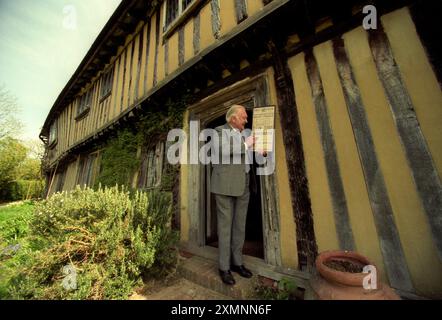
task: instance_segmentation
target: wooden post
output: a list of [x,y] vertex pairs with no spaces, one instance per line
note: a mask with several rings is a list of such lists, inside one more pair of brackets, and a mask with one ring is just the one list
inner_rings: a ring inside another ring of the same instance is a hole
[[288,170],[291,199],[296,228],[299,269],[313,270],[315,261],[318,251],[314,232],[313,219],[309,194],[302,140],[292,77],[287,62],[287,57],[279,51],[273,40],[268,40],[268,48],[271,53],[274,64],[275,76],[274,74],[277,91],[277,95],[278,107],[283,135]]

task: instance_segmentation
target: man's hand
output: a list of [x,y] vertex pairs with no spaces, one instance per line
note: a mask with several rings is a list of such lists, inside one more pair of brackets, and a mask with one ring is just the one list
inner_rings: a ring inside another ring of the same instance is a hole
[[264,157],[268,156],[267,155],[267,151],[265,151],[261,149],[258,149],[254,151],[256,152],[263,156]]
[[248,148],[251,148],[255,143],[256,139],[253,135],[248,137],[245,140],[245,142]]

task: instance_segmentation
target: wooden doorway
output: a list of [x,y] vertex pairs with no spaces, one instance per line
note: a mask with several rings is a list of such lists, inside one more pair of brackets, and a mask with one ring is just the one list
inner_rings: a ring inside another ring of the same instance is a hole
[[[272,175],[260,176],[257,180],[259,192],[257,197],[249,202],[249,211],[248,218],[254,221],[246,221],[250,229],[245,231],[249,238],[245,246],[245,254],[261,258],[268,264],[276,266],[281,266],[280,229],[279,222],[278,191],[276,181],[276,170]],[[249,117],[251,121],[253,109],[258,106],[265,106],[270,104],[268,91],[267,74],[248,79],[228,88],[221,90],[189,108],[189,121],[198,135],[203,129],[220,125],[225,123],[224,116],[231,105],[238,104],[244,105],[249,113]],[[197,163],[188,165],[188,191],[189,233],[189,245],[201,248],[214,246],[216,241],[216,215],[215,204],[207,187],[210,183],[210,173],[206,165]],[[256,231],[257,221],[257,214],[261,219],[260,231]],[[207,142],[200,142],[200,148]]]
[[[253,256],[264,260],[262,213],[260,182],[260,177],[255,175],[256,171],[257,163],[254,162],[250,173],[253,177],[251,175],[250,188],[250,197],[247,215],[245,241],[243,249],[243,254]],[[205,196],[205,220],[206,231],[205,244],[214,247],[218,248],[217,219],[215,197],[211,192],[210,185],[212,169],[212,165],[205,165],[205,182],[204,186],[206,195]],[[238,104],[245,106],[248,114],[248,122],[245,128],[252,129],[252,123],[254,103],[254,98],[247,101],[238,102]],[[205,128],[210,128],[214,129],[218,126],[223,125],[226,121],[223,115],[210,121]]]

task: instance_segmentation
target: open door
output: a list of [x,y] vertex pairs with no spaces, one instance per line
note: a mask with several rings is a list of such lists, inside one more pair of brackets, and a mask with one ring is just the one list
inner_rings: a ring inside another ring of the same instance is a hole
[[[250,174],[255,176],[255,187],[251,184],[249,205],[247,215],[245,241],[243,249],[243,254],[253,256],[264,260],[263,241],[262,211],[261,200],[261,193],[259,179],[255,174],[257,164],[254,162]],[[217,219],[215,197],[210,190],[210,182],[212,169],[212,165],[205,165],[205,196],[206,202],[205,207],[206,245],[218,247],[217,224]],[[240,104],[247,108],[249,122],[246,126],[246,128],[252,129],[253,107],[253,101],[248,101]],[[213,128],[225,124],[226,121],[224,115],[209,122],[205,128]]]
[[[280,228],[279,221],[278,190],[276,180],[276,172],[269,175],[256,176],[256,193],[251,193],[246,224],[246,239],[243,254],[263,259],[268,265],[281,266]],[[239,104],[245,106],[249,116],[248,127],[252,128],[253,110],[256,107],[269,105],[269,98],[267,78],[266,73],[248,79],[212,95],[189,107],[189,129],[191,123],[198,133],[205,128],[214,128],[225,123],[225,114],[232,104]],[[189,247],[195,246],[195,250],[204,250],[204,247],[217,247],[216,205],[214,197],[210,191],[211,166],[198,163],[189,165],[187,174],[188,192],[187,212],[189,220],[188,239]],[[200,142],[200,148],[208,142]]]

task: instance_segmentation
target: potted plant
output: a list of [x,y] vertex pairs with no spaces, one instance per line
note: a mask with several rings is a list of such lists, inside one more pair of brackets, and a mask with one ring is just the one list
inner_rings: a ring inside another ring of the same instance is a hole
[[375,265],[366,257],[355,252],[338,250],[334,251],[326,251],[319,254],[315,262],[317,273],[312,276],[311,285],[318,298],[322,300],[397,300],[401,298],[387,285],[381,282]]

